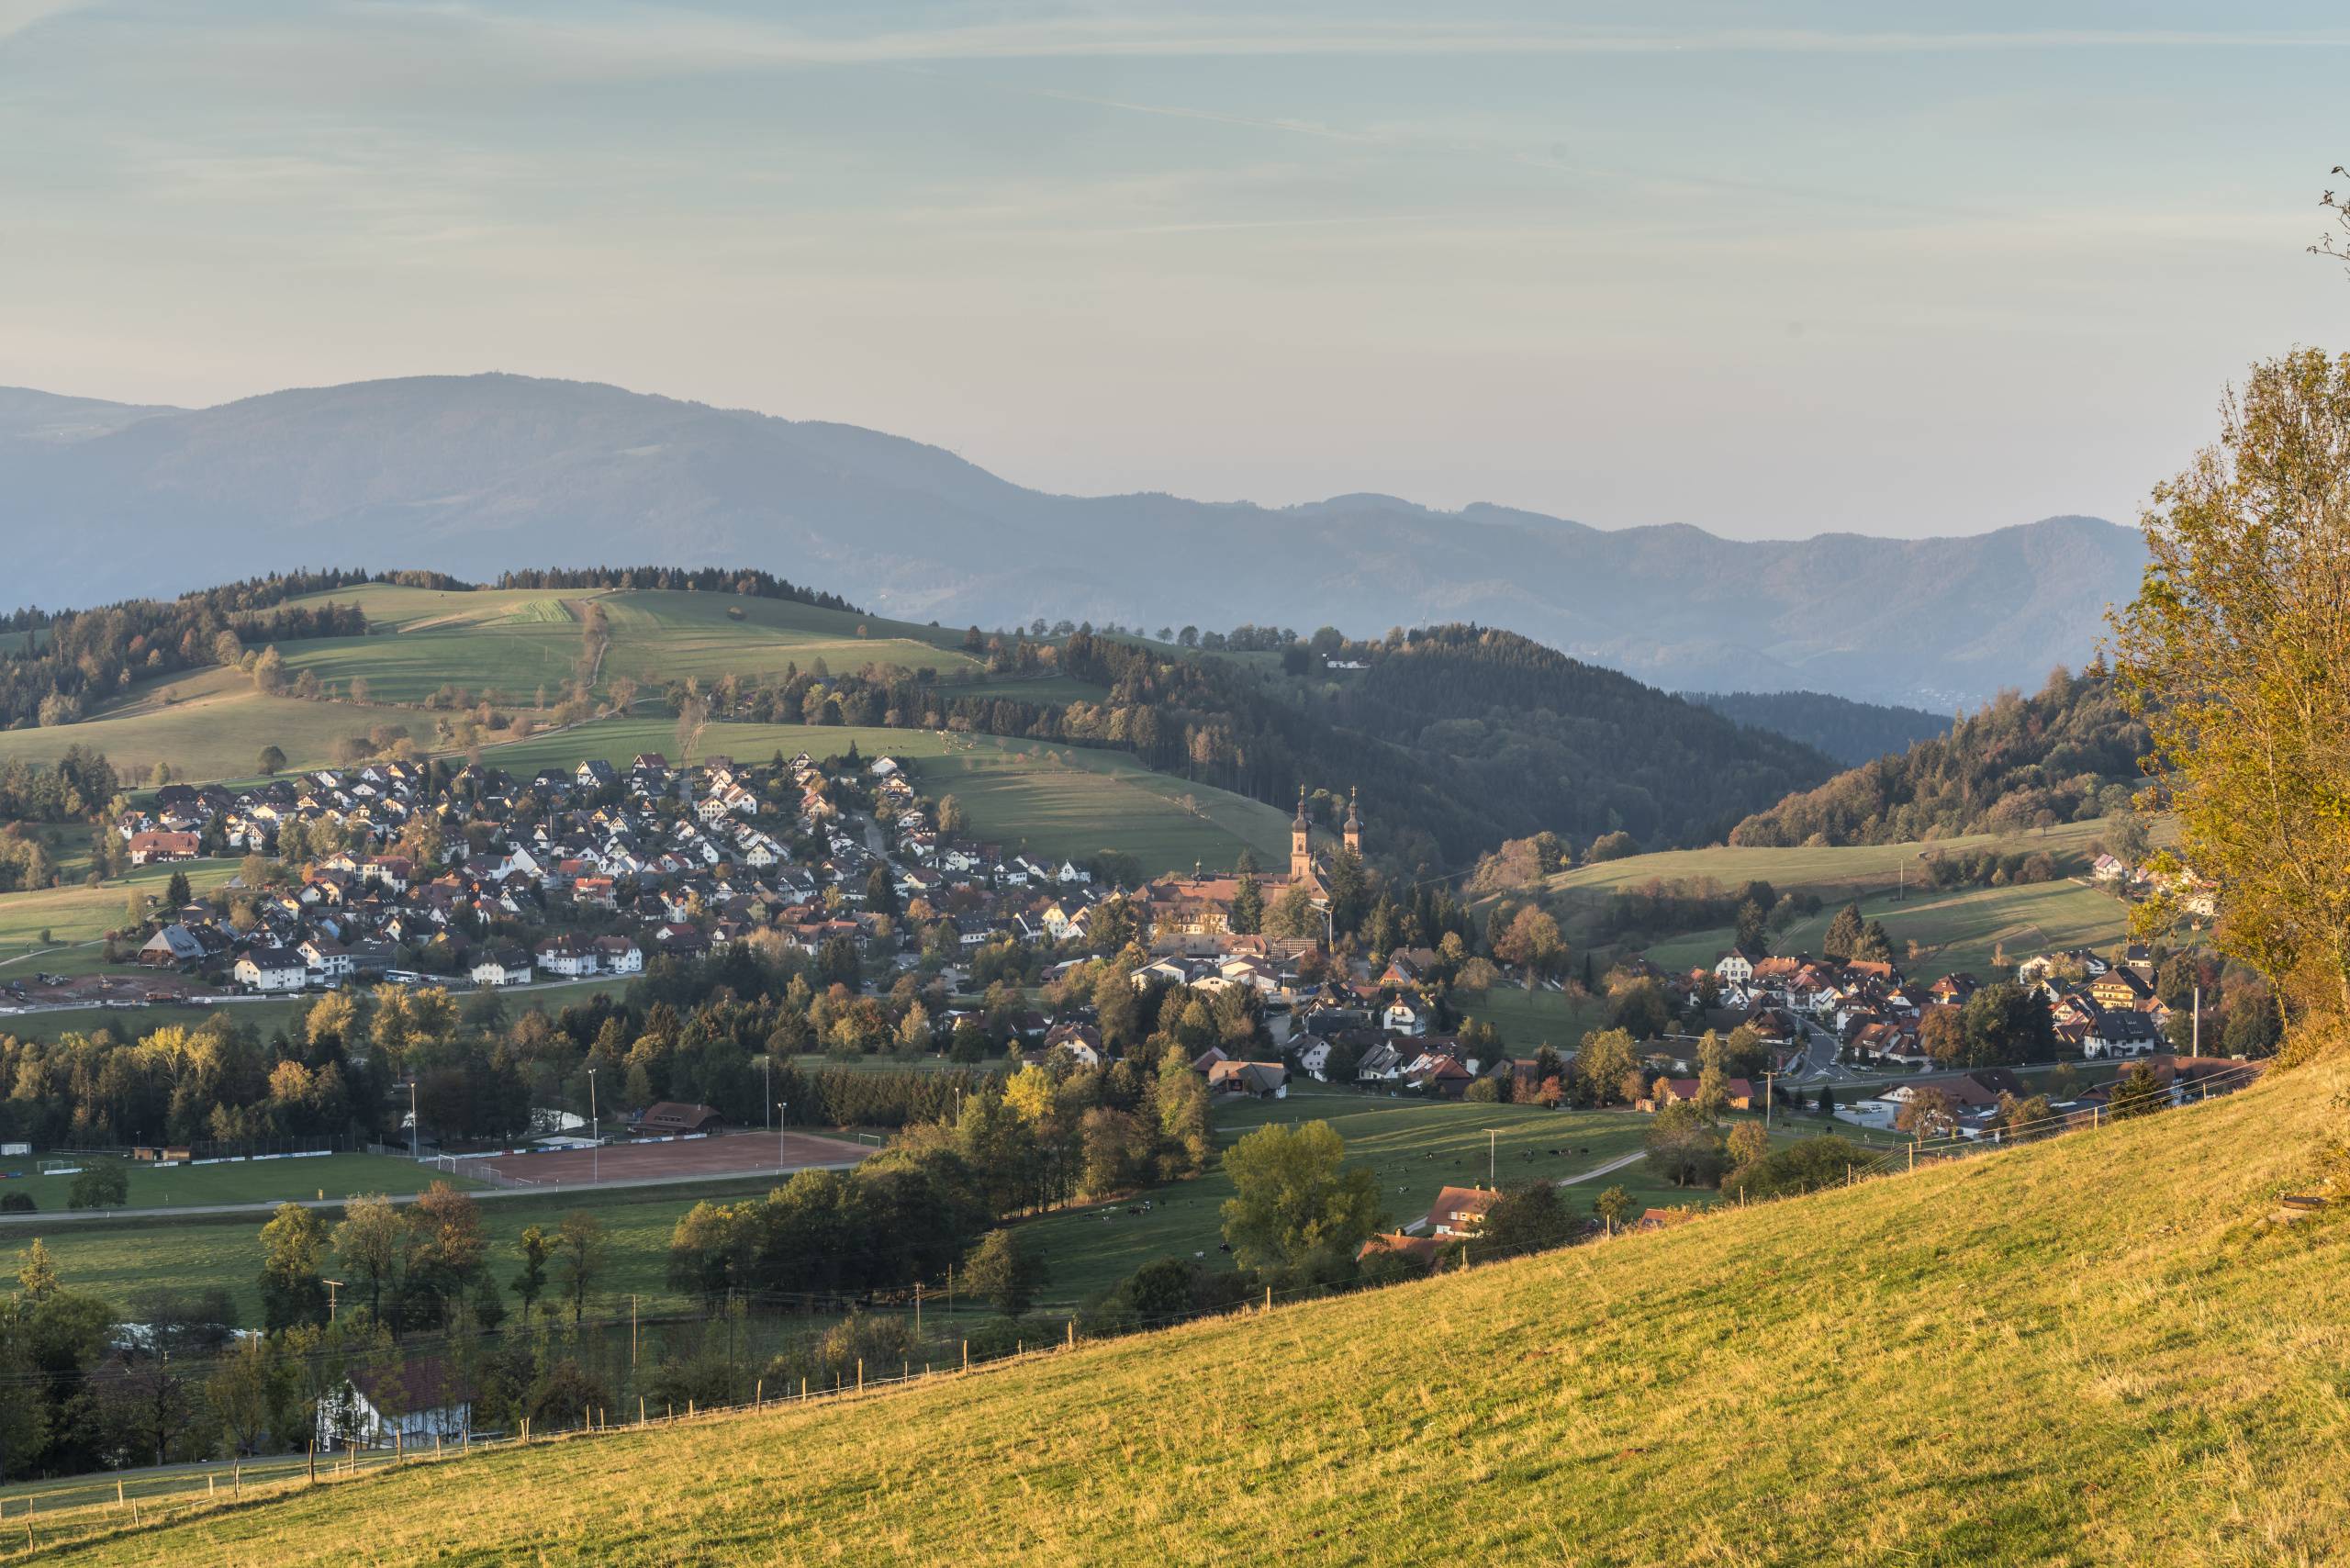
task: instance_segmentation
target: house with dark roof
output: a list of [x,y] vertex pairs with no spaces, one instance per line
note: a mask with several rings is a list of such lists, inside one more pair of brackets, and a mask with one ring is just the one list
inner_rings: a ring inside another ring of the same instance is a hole
[[723,1124],[721,1114],[710,1105],[673,1102],[659,1102],[644,1109],[630,1124],[631,1131],[639,1136],[660,1137],[714,1131]]

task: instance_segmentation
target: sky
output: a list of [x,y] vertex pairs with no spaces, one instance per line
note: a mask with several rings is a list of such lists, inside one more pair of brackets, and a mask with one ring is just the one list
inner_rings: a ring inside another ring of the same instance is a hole
[[1021,484],[1072,494],[1151,490],[1282,504],[1372,489],[1446,507],[1489,500],[1612,527],[1680,521],[1735,537],[1969,533],[2072,511],[2125,520],[2216,431],[2219,398],[2249,362],[2301,342],[2350,349],[2350,279],[2305,251],[2326,229],[2317,199],[2350,143],[2339,109],[2350,16],[2322,5],[1586,4],[852,5],[0,0],[0,383],[132,401],[211,404],[284,386],[486,369],[586,379],[800,419],[843,420],[937,443]]

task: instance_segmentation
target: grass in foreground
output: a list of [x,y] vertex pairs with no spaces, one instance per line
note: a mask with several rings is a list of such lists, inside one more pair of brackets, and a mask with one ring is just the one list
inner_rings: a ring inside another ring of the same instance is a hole
[[[2350,1551],[2338,1484],[2350,1455],[2350,1337],[2337,1303],[2350,1234],[2334,1103],[2350,1081],[2338,1061],[2279,1076],[2231,1100],[1817,1196],[1393,1290],[1119,1341],[854,1404],[562,1443],[329,1486],[45,1553],[44,1562],[134,1563],[345,1562],[358,1541],[382,1560],[750,1563],[796,1557],[851,1562],[1571,1561],[1583,1563],[1892,1562],[2324,1562]],[[2301,1226],[2263,1226],[2280,1196],[2333,1184],[2336,1205]]]

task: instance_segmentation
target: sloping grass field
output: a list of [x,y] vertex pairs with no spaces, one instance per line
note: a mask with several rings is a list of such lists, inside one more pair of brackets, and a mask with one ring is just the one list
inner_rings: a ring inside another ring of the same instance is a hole
[[243,778],[257,775],[260,750],[274,744],[285,753],[290,769],[327,765],[337,740],[365,735],[379,722],[405,726],[423,745],[431,744],[434,714],[374,704],[317,702],[259,694],[248,677],[213,668],[140,687],[124,700],[73,725],[0,732],[0,758],[51,763],[71,745],[103,751],[129,788],[146,785],[157,762],[167,763],[181,779]]
[[[778,1562],[1321,1562],[2324,1563],[2350,1552],[2339,1482],[2350,1457],[2350,1330],[2338,1302],[2350,1265],[2350,1172],[2336,1123],[2350,1076],[2335,1059],[2202,1105],[1794,1200],[1404,1286],[1103,1343],[856,1400],[576,1439],[291,1490],[272,1502],[188,1508],[166,1524],[14,1551],[55,1562],[287,1564],[377,1560],[630,1563]],[[2300,1225],[2271,1224],[2282,1195],[2313,1192],[2334,1201]]]
[[806,671],[821,659],[837,674],[877,663],[886,667],[932,667],[943,674],[977,666],[957,645],[961,633],[857,616],[787,601],[671,590],[435,590],[372,585],[356,592],[315,596],[315,602],[358,600],[374,629],[364,637],[305,641],[279,645],[289,670],[311,669],[323,680],[342,682],[364,675],[376,700],[413,703],[451,682],[476,693],[493,686],[510,700],[560,688],[576,671],[588,605],[603,606],[611,633],[597,690],[622,674],[648,683],[698,677],[708,685],[731,673],[747,678],[778,677],[792,664]]
[[[1958,969],[1992,979],[1994,955],[2003,952],[2009,967],[2040,950],[2080,947],[2110,948],[2126,939],[2130,905],[2081,882],[2061,879],[2046,883],[1921,893],[1914,890],[1898,902],[1891,892],[1863,893],[1857,900],[1864,918],[1882,921],[1894,945],[1897,959],[1921,980]],[[1714,963],[1732,945],[1735,931],[1726,927],[1661,941],[1648,949],[1649,958],[1670,972]],[[1774,951],[1818,953],[1821,938],[1840,904],[1834,903],[1772,937]],[[1906,958],[1906,944],[1914,939],[1922,945],[1923,956],[1914,964]]]
[[201,860],[133,868],[121,879],[96,886],[67,886],[14,893],[0,898],[0,979],[26,978],[32,969],[80,974],[103,968],[101,945],[106,933],[122,926],[130,895],[160,899],[174,871],[185,871],[195,892],[200,895],[236,876],[240,862],[233,860]]

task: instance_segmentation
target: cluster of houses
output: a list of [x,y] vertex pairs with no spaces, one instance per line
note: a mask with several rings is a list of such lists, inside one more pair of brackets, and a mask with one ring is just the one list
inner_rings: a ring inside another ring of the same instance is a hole
[[[1768,957],[1731,950],[1708,971],[1695,970],[1678,983],[1684,991],[1712,981],[1721,1002],[1773,1044],[1801,1044],[1799,1026],[1825,1030],[1838,1040],[1843,1059],[1857,1065],[1929,1066],[1932,1062],[1921,1041],[1925,1019],[1937,1008],[1961,1008],[1983,983],[1968,972],[1953,972],[1923,983],[1909,980],[1892,962],[1816,958],[1804,954]],[[2163,1047],[2171,1011],[2155,993],[2154,961],[2146,946],[2133,943],[2118,963],[2087,950],[2038,955],[2017,967],[2016,983],[2037,989],[2047,999],[2060,1051],[2087,1059],[2148,1055]]]
[[[1087,868],[942,834],[904,765],[886,756],[831,774],[806,755],[750,767],[719,755],[682,767],[649,752],[619,767],[600,758],[524,776],[478,763],[450,770],[399,760],[319,770],[243,787],[169,785],[113,824],[139,864],[192,859],[205,851],[277,853],[290,828],[350,847],[303,860],[297,881],[226,889],[234,924],[211,903],[156,912],[135,958],[143,965],[200,973],[256,993],[281,993],[427,974],[491,987],[634,973],[655,956],[700,957],[768,930],[811,953],[836,937],[866,948],[880,927],[869,894],[875,869],[885,867],[896,906],[929,931],[946,922],[960,953],[1002,940],[1046,945],[1085,936],[1106,896]],[[441,863],[422,866],[401,849],[426,835],[442,846]],[[892,847],[879,854],[861,812],[839,802],[867,805]],[[910,921],[899,920],[901,950],[916,946]]]
[[2183,913],[2200,919],[2215,919],[2218,913],[2217,888],[2185,866],[2166,873],[2157,873],[2142,865],[2134,866],[2109,853],[2099,853],[2091,864],[2090,878],[2096,884],[2139,897],[2160,892],[2170,896]]
[[[1895,1085],[1875,1095],[1838,1103],[1833,1115],[1852,1125],[1878,1130],[1896,1128],[1905,1109],[1927,1093],[1942,1095],[1949,1109],[1950,1124],[1935,1130],[1937,1136],[1978,1140],[2000,1137],[1998,1114],[2002,1098],[2029,1099],[2033,1092],[2016,1073],[2005,1068],[1991,1068]],[[2180,1055],[2151,1056],[2143,1064],[2173,1104],[2182,1104],[2201,1095],[2225,1092],[2246,1083],[2255,1069],[2233,1058]],[[2094,1125],[2109,1113],[2117,1083],[2109,1082],[2091,1087],[2072,1097],[2051,1101],[2049,1123],[2027,1130],[2027,1137]]]

